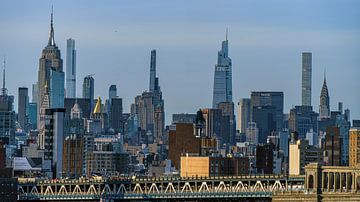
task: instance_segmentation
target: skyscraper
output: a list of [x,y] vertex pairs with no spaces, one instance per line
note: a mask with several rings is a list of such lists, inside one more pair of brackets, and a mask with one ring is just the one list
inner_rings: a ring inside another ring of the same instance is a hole
[[251,99],[247,98],[243,98],[239,100],[237,108],[237,128],[240,132],[241,133],[245,133],[248,126],[249,121],[250,122],[251,104]]
[[216,65],[215,66],[214,78],[213,99],[213,108],[217,108],[217,104],[221,102],[232,102],[232,65],[231,60],[228,56],[228,46],[227,33],[226,35],[226,40],[222,42],[222,48],[218,53],[218,60]]
[[156,50],[151,50],[151,54],[150,67],[150,82],[149,91],[152,92],[155,90],[156,86],[155,82],[156,78]]
[[310,52],[303,52],[302,55],[302,106],[311,106],[311,88],[312,80],[311,82],[312,74],[312,53]]
[[110,105],[112,101],[111,102],[112,98],[116,98],[117,96],[117,89],[116,85],[111,85],[109,88],[109,99]]
[[50,99],[50,108],[64,108],[64,92],[65,94],[64,83],[65,76],[64,72],[60,71],[56,71],[52,69],[50,71],[50,93],[49,91]]
[[75,40],[74,40],[70,38],[70,39],[67,40],[66,67],[66,97],[69,98],[75,98],[76,96],[76,55],[75,44]]
[[[51,71],[60,72],[64,71],[63,70],[63,62],[61,58],[61,55],[60,50],[57,46],[55,42],[54,36],[53,17],[53,13],[51,13],[51,17],[50,32],[48,43],[46,47],[42,50],[42,54],[39,60],[38,81],[38,104],[38,113],[38,124],[40,134],[43,130],[39,127],[41,126],[46,126],[40,122],[44,121],[46,120],[40,120],[40,109],[42,106],[41,102],[42,103],[45,98],[44,97],[46,93],[50,94],[50,96],[51,96],[50,92],[45,92],[45,90],[49,91],[51,87],[50,75]],[[48,85],[47,89],[44,85]],[[51,97],[50,100],[48,101],[51,101]],[[43,112],[45,112],[44,109]],[[51,107],[51,102],[50,105]]]
[[91,112],[94,106],[94,78],[92,76],[94,75],[89,75],[84,78],[83,87],[83,93],[82,91],[83,98],[87,98],[90,99],[91,110]]
[[322,118],[329,118],[330,116],[330,103],[328,89],[326,82],[326,77],[324,74],[324,80],[321,92],[320,98],[319,113],[319,117]]
[[27,130],[28,121],[29,109],[29,101],[28,92],[28,88],[24,87],[20,87],[18,90],[18,122],[23,130]]
[[38,103],[38,82],[34,83],[36,84],[32,84],[32,102],[34,103]]
[[5,59],[4,57],[3,76],[3,85],[1,90],[0,101],[0,140],[2,140],[7,144],[15,144],[15,113],[13,109],[14,96],[9,95],[7,94],[7,90],[5,84]]

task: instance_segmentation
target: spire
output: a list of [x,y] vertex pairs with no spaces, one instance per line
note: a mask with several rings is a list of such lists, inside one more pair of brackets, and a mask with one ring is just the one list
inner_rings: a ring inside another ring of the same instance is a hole
[[101,108],[101,100],[100,95],[97,100],[97,102],[93,111],[94,114],[98,114],[102,113]]
[[226,41],[228,41],[228,28],[226,28]]
[[51,21],[50,34],[48,44],[48,46],[55,46],[56,44],[55,45],[54,35],[53,20],[53,5],[51,8]]
[[4,54],[3,61],[3,82],[2,91],[2,95],[6,95],[8,93],[6,92],[7,90],[5,86],[5,73],[6,61],[5,56]]

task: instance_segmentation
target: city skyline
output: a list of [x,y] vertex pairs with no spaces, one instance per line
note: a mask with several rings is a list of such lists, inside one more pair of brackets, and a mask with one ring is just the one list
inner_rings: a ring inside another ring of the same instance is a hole
[[[359,119],[360,111],[357,102],[360,98],[357,88],[360,83],[356,78],[358,64],[355,54],[359,47],[356,40],[360,38],[353,35],[359,32],[359,28],[352,30],[352,24],[359,25],[357,21],[348,22],[340,31],[344,31],[350,34],[345,38],[339,36],[330,29],[326,39],[338,39],[346,40],[337,45],[325,40],[309,45],[309,42],[302,46],[295,43],[284,44],[268,43],[260,44],[256,39],[264,40],[264,36],[254,36],[249,42],[249,34],[259,32],[255,29],[250,30],[248,25],[243,29],[225,22],[212,34],[201,39],[198,34],[208,33],[193,27],[193,23],[187,21],[189,27],[199,32],[193,36],[189,33],[184,33],[170,37],[156,43],[146,36],[140,37],[136,34],[137,30],[135,25],[131,30],[122,29],[115,23],[111,25],[106,24],[105,37],[110,36],[114,43],[110,43],[100,35],[95,36],[99,41],[91,41],[88,36],[81,34],[90,25],[83,22],[86,26],[81,26],[77,29],[67,25],[66,14],[63,4],[54,2],[55,14],[54,24],[56,31],[55,36],[56,42],[63,54],[63,61],[66,50],[66,38],[76,39],[78,52],[77,97],[81,97],[81,83],[85,75],[95,73],[95,97],[100,96],[104,99],[108,94],[107,90],[111,83],[118,85],[119,97],[124,99],[124,111],[129,112],[130,104],[136,95],[146,90],[148,85],[149,63],[148,54],[150,50],[155,49],[159,52],[157,61],[158,65],[158,74],[161,80],[163,95],[166,102],[166,123],[170,122],[171,114],[184,112],[193,113],[199,108],[210,107],[212,99],[213,77],[213,66],[216,62],[216,54],[220,43],[225,37],[225,29],[229,26],[229,47],[233,64],[233,99],[235,103],[241,98],[250,97],[250,91],[283,91],[285,103],[284,112],[288,113],[291,106],[301,105],[301,52],[309,51],[313,53],[312,102],[315,111],[318,111],[319,100],[321,89],[324,69],[327,69],[327,80],[330,96],[331,110],[335,110],[338,102],[343,102],[345,108],[351,109],[351,119]],[[0,33],[0,42],[5,45],[1,47],[0,52],[7,55],[7,78],[14,78],[19,68],[25,66],[24,73],[30,78],[22,79],[7,79],[9,94],[15,95],[18,87],[25,86],[30,89],[37,77],[36,71],[38,66],[39,51],[45,46],[48,33],[49,14],[51,5],[40,5],[39,14],[31,18],[41,18],[34,25],[33,31],[22,33],[28,34],[31,41],[22,44],[22,38],[12,31],[19,29],[13,26]],[[13,51],[29,51],[31,46],[32,51],[27,53],[23,62],[13,60],[18,54]],[[12,13],[4,12],[0,22],[5,24],[22,18],[9,19]],[[153,37],[158,33],[169,32],[163,25],[156,25],[159,30],[150,32]],[[180,36],[180,42],[186,39],[195,40],[195,44],[184,43],[176,45],[173,40]],[[7,41],[18,41],[24,49],[19,50],[18,44],[10,48]],[[341,20],[351,16],[360,14],[340,13]],[[308,40],[321,39],[318,33],[314,35],[308,35]],[[330,51],[324,49],[341,45],[343,49]],[[277,50],[267,56],[260,50],[263,46],[267,47],[264,52]],[[338,68],[345,61],[349,62],[349,68]],[[352,47],[352,53],[345,54],[340,51]],[[19,8],[26,9],[22,5],[8,5],[12,8]],[[75,26],[81,23],[81,19],[70,22]],[[285,33],[286,37],[292,38],[297,33]],[[123,37],[119,41],[114,40],[120,32]],[[111,14],[98,20],[112,19]],[[343,70],[344,77],[340,76],[337,68]],[[270,35],[275,35],[278,31],[270,29]],[[264,61],[262,65],[255,56],[261,57]],[[177,101],[183,97],[192,97],[181,102]],[[126,34],[135,34],[134,38],[139,40],[134,40]],[[104,49],[108,48],[113,51],[110,55]],[[253,76],[255,72],[256,79],[243,78]],[[185,80],[186,85],[178,85],[178,83]],[[212,26],[205,23],[204,30]],[[285,52],[284,47],[291,51],[282,56]],[[191,48],[191,51],[183,52],[185,48]],[[326,42],[323,47],[315,46]],[[151,41],[142,44],[146,38]],[[129,42],[135,42],[131,49]],[[125,46],[125,52],[118,50]],[[150,19],[151,24],[155,24],[154,19]],[[127,63],[121,61],[131,61],[131,66]],[[331,15],[324,11],[323,16]],[[270,73],[277,76],[269,78]],[[7,35],[16,35],[9,39]],[[111,66],[106,69],[100,66]],[[303,43],[307,38],[301,38]],[[276,62],[271,61],[273,56]],[[285,57],[284,61],[277,62]],[[113,13],[114,9],[108,8]],[[99,42],[104,43],[100,47]],[[178,57],[175,53],[181,53]],[[186,60],[182,62],[184,55]]]

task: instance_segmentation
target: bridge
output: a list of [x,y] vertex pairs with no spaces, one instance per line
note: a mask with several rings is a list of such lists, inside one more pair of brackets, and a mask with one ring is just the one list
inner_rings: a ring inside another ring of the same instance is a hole
[[18,192],[19,200],[23,201],[28,200],[45,200],[49,201],[66,200],[80,201],[103,200],[172,200],[185,200],[228,199],[245,199],[283,201],[360,201],[360,163],[357,167],[334,166],[321,166],[316,163],[310,163],[305,168],[305,175],[301,176],[269,175],[223,176],[209,177],[164,177],[160,178],[126,177],[115,177],[104,179],[52,180],[28,179],[18,179]]
[[240,176],[198,177],[182,178],[178,177],[150,178],[113,178],[102,180],[90,179],[68,180],[41,180],[19,179],[18,190],[20,200],[101,200],[99,199],[110,200],[124,199],[128,200],[133,199],[138,200],[145,199],[149,200],[174,199],[207,199],[216,198],[259,198],[270,199],[274,192],[295,191],[299,191],[304,190],[304,176],[294,178],[278,175],[266,175],[258,176]]

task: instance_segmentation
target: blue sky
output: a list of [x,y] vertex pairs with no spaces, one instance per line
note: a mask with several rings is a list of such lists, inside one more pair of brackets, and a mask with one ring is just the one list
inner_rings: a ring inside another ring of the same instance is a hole
[[55,7],[55,40],[62,52],[62,57],[65,63],[66,38],[76,39],[77,59],[77,95],[81,97],[81,89],[83,76],[95,73],[95,95],[103,97],[108,96],[108,88],[112,83],[118,86],[118,94],[124,99],[124,112],[129,111],[129,106],[135,96],[148,89],[150,50],[157,49],[157,70],[165,102],[167,124],[172,113],[195,113],[198,108],[211,107],[212,99],[213,77],[217,54],[225,37],[225,29],[229,27],[229,54],[233,62],[233,97],[235,104],[241,97],[249,97],[251,91],[266,90],[283,91],[285,96],[285,113],[293,106],[301,104],[301,51],[313,51],[312,104],[317,112],[325,67],[332,111],[337,108],[337,102],[342,101],[345,108],[351,109],[351,119],[360,119],[360,0],[292,0],[279,0],[257,1],[251,0],[217,1],[208,0],[186,1],[182,0],[168,1],[162,0],[144,1],[88,1],[84,0],[70,1],[24,1],[2,1],[0,9],[0,55],[7,54],[7,85],[9,92],[17,97],[17,88],[21,86],[30,87],[37,80],[38,62],[41,52],[48,39],[51,4]]

